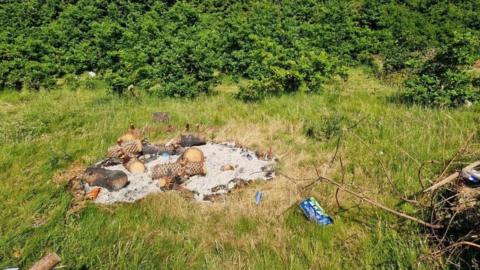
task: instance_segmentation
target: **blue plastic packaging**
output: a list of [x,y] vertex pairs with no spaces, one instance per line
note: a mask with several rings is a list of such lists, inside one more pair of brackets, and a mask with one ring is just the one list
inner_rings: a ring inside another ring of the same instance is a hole
[[261,203],[260,202],[262,198],[263,193],[260,191],[256,191],[255,198],[255,199],[257,205]]
[[309,220],[313,220],[317,222],[318,224],[323,226],[332,224],[333,222],[332,218],[328,215],[325,212],[315,198],[311,197],[304,200],[300,203],[300,207],[302,210],[304,214]]
[[462,175],[465,180],[466,180],[467,184],[475,185],[479,185],[480,183],[480,173],[478,170],[470,169],[472,170],[464,171],[463,170]]

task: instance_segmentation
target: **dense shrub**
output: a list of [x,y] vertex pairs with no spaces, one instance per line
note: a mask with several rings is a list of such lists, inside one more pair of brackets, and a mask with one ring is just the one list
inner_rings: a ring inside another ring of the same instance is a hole
[[[208,92],[217,81],[214,75],[219,72],[245,77],[255,82],[239,96],[254,91],[266,92],[250,95],[260,97],[270,92],[319,91],[327,80],[338,73],[340,67],[355,64],[373,54],[382,56],[384,65],[376,70],[384,72],[393,72],[409,67],[426,51],[451,43],[454,31],[470,33],[479,36],[480,2],[476,0],[448,1],[379,0],[343,1],[287,0],[283,1],[263,0],[226,1],[222,0],[190,1],[144,1],[52,0],[47,1],[25,0],[21,1],[3,1],[0,10],[0,88],[52,88],[57,79],[69,74],[77,75],[92,69],[109,82],[112,92],[121,94],[131,85],[159,96],[194,96]],[[313,52],[329,61],[316,59]],[[261,90],[260,84],[266,86],[268,90]],[[320,63],[321,68],[316,67],[316,61]]]
[[307,92],[320,92],[323,88],[325,83],[337,75],[344,77],[346,74],[341,64],[339,64],[337,59],[324,52],[312,53],[311,52],[300,56],[296,59],[292,59],[284,62],[278,61],[269,65],[265,65],[265,69],[259,76],[255,76],[253,80],[246,85],[241,87],[237,97],[243,100],[248,101],[258,100],[270,95],[276,95],[286,93],[291,93],[296,92],[302,89]]
[[480,55],[480,43],[477,37],[470,34],[457,35],[457,33],[450,44],[443,46],[432,59],[426,61],[415,76],[405,82],[406,90],[401,95],[404,101],[428,106],[451,107],[459,106],[469,102],[476,102],[480,101],[480,90],[471,76],[464,71],[465,67],[469,67]]

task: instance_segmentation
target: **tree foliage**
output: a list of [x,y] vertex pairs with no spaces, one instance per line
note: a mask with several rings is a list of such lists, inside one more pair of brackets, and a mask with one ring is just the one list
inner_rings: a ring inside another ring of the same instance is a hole
[[131,84],[154,95],[192,97],[208,92],[217,81],[215,74],[224,73],[245,77],[253,82],[238,96],[248,100],[247,93],[260,92],[250,96],[262,97],[269,92],[275,94],[303,89],[314,92],[321,90],[326,80],[342,73],[342,66],[353,65],[371,55],[382,55],[385,59],[385,71],[390,72],[410,67],[409,62],[436,48],[452,43],[454,32],[469,33],[478,37],[480,30],[480,3],[475,0],[450,1],[384,0],[342,1],[288,0],[283,1],[263,0],[206,0],[202,1],[106,0],[8,0],[1,3],[0,12],[0,88],[53,88],[56,80],[66,75],[94,71],[103,76],[110,84],[112,92],[123,93]]
[[470,34],[456,34],[451,42],[441,47],[433,58],[425,62],[414,76],[405,82],[406,90],[401,96],[405,101],[429,106],[450,107],[455,107],[470,102],[476,102],[480,101],[480,89],[472,76],[465,71],[464,67],[472,65],[475,59],[480,58],[480,40]]

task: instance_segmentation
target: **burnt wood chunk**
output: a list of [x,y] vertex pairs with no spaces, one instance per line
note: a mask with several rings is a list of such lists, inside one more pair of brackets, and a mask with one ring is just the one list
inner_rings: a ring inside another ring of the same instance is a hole
[[188,133],[190,134],[182,134],[180,140],[180,145],[184,147],[197,146],[206,144],[206,137],[198,134],[192,134]]
[[111,191],[115,191],[120,189],[124,187],[129,183],[127,175],[123,171],[115,170],[109,170],[102,168],[89,167],[91,168],[87,168],[81,177],[81,179],[87,183],[91,186],[97,186],[105,188]]

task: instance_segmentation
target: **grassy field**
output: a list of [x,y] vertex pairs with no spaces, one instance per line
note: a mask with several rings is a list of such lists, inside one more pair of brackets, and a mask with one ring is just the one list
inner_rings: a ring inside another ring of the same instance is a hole
[[[381,82],[361,69],[350,70],[349,81],[332,83],[322,94],[273,97],[259,103],[247,104],[234,99],[235,84],[225,84],[218,87],[218,94],[193,100],[160,99],[146,96],[122,98],[107,94],[101,87],[95,90],[62,90],[47,92],[0,92],[0,268],[11,266],[26,268],[50,251],[57,252],[63,260],[61,266],[67,269],[260,269],[432,269],[432,262],[424,259],[429,252],[428,243],[421,227],[371,207],[346,194],[340,193],[341,210],[335,203],[335,188],[320,183],[309,191],[301,188],[310,182],[289,179],[281,175],[268,183],[256,183],[225,198],[224,202],[212,204],[199,203],[186,199],[175,191],[152,195],[137,203],[98,207],[90,202],[79,216],[67,214],[72,198],[66,189],[67,181],[75,172],[101,159],[106,150],[131,123],[144,128],[146,136],[153,142],[169,140],[179,135],[186,124],[200,124],[210,137],[219,140],[235,140],[254,149],[265,150],[270,148],[280,159],[278,172],[297,178],[315,177],[314,165],[331,178],[341,179],[339,162],[329,163],[335,152],[339,134],[343,134],[338,154],[343,160],[346,183],[389,206],[420,217],[422,213],[412,206],[400,203],[400,196],[413,194],[422,189],[416,176],[419,166],[427,160],[438,160],[440,164],[426,166],[421,178],[426,182],[440,172],[444,163],[457,151],[472,131],[477,131],[477,135],[466,155],[456,165],[479,157],[478,133],[480,118],[480,106],[450,110],[428,109],[397,104],[391,99],[398,88]],[[335,225],[323,228],[306,221],[296,206],[284,211],[298,200],[310,195],[315,197],[335,220]],[[150,114],[155,111],[170,111],[176,131],[167,132],[164,125],[152,123]],[[264,199],[260,205],[254,205],[255,190],[264,190]]]

